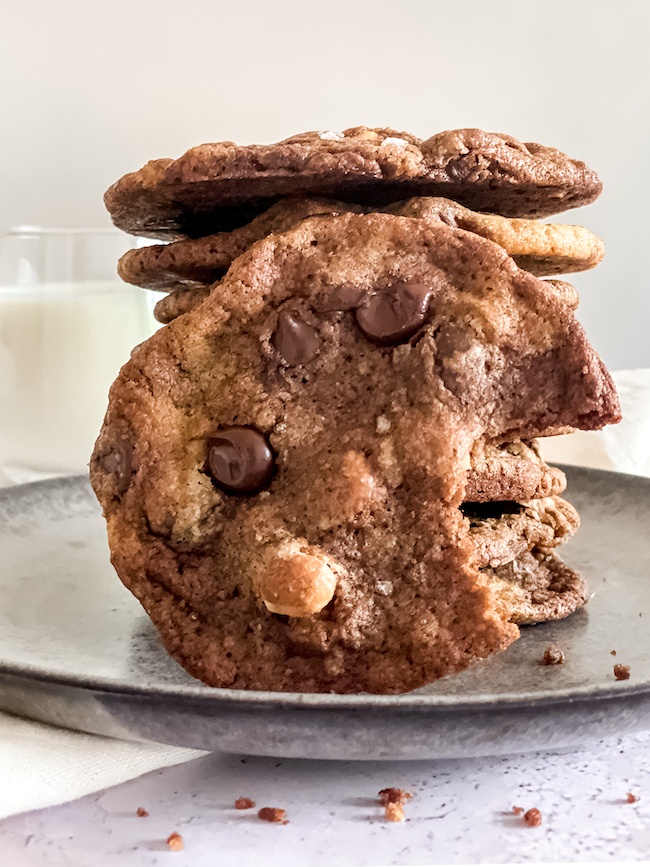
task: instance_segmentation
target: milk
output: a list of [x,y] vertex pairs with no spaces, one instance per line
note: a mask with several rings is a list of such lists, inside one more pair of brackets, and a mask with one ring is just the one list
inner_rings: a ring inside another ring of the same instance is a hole
[[41,475],[86,472],[88,461],[106,409],[109,388],[133,347],[151,335],[157,326],[152,314],[152,293],[112,280],[95,282],[42,284],[34,287],[0,288],[0,466],[10,481],[21,481]]

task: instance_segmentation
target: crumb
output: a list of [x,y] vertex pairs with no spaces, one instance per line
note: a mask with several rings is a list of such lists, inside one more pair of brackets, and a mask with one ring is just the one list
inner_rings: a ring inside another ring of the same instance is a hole
[[255,801],[249,798],[245,797],[240,797],[235,800],[234,805],[235,809],[242,810],[251,809],[255,807],[256,805]]
[[413,797],[412,793],[406,791],[395,787],[391,787],[380,790],[378,794],[379,800],[382,806],[386,806],[389,804],[397,804],[402,805]]
[[618,655],[617,654],[616,650],[612,650],[611,652],[610,650],[610,655],[614,656]]
[[565,657],[563,652],[556,647],[550,646],[544,651],[543,662],[544,665],[560,665],[564,663]]
[[626,802],[629,803],[634,803],[640,800],[640,797],[630,792],[629,791],[626,795]]
[[286,817],[286,810],[279,808],[263,807],[258,812],[258,818],[266,822],[287,825],[289,820]]
[[400,822],[404,821],[404,812],[402,804],[399,802],[387,802],[385,805],[385,818],[391,822]]
[[523,817],[524,821],[528,826],[533,827],[539,827],[542,823],[542,815],[539,809],[535,808],[532,808],[525,812]]
[[518,816],[524,813],[524,808],[520,806],[513,806],[512,811],[512,813],[516,816]]
[[184,848],[184,843],[182,835],[181,835],[176,832],[174,832],[168,837],[166,842],[168,847],[171,851],[182,851]]
[[148,811],[144,808],[140,806],[141,807],[138,807],[136,811],[136,815],[139,817],[145,817],[149,816],[149,815]]
[[616,664],[613,668],[614,673],[616,680],[626,680],[630,678],[630,666],[620,664]]

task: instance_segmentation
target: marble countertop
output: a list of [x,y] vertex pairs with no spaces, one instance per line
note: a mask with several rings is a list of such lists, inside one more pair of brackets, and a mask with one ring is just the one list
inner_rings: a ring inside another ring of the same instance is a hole
[[[213,754],[177,767],[168,768],[65,805],[12,817],[0,822],[2,863],[12,867],[144,867],[150,865],[217,867],[234,864],[292,867],[296,865],[389,865],[638,860],[650,858],[650,733],[592,743],[580,751],[446,761],[363,763],[290,760]],[[387,823],[376,797],[378,790],[390,786],[408,789],[415,795],[405,806],[405,823]],[[274,826],[257,819],[257,808],[264,806],[285,808],[290,823]],[[529,827],[510,811],[514,805],[541,810],[542,826]],[[173,831],[183,835],[184,852],[170,852],[165,841]],[[256,810],[236,811],[232,802],[242,795],[256,800]],[[628,791],[640,797],[636,803],[625,802]],[[150,815],[140,818],[135,814],[143,806]]]

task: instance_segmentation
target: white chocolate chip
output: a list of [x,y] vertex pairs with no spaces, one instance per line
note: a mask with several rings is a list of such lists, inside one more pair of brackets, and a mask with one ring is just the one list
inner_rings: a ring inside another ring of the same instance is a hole
[[395,137],[388,137],[382,141],[382,146],[391,145],[399,147],[404,147],[408,146],[408,142],[403,139]]
[[340,140],[344,139],[344,135],[340,132],[332,131],[319,131],[318,133],[319,137],[323,140]]
[[377,433],[381,434],[385,434],[389,432],[391,428],[391,422],[387,417],[382,415],[376,419],[376,429]]

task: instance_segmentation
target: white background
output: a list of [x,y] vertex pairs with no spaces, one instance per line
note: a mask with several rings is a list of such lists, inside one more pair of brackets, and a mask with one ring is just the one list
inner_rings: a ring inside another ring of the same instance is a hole
[[162,0],[0,0],[0,227],[24,223],[63,226],[94,226],[108,223],[100,199],[106,186],[152,157],[173,156],[202,141],[230,139],[244,143],[273,141],[305,129],[339,129],[358,124],[390,126],[426,137],[445,128],[476,126],[559,147],[599,171],[606,190],[595,206],[568,214],[564,220],[585,223],[607,241],[607,259],[596,271],[574,279],[582,295],[580,318],[610,367],[650,366],[648,331],[650,296],[644,267],[648,246],[650,186],[650,2],[639,0],[546,0],[536,3],[513,0],[327,0],[323,2],[250,0],[166,2]]

